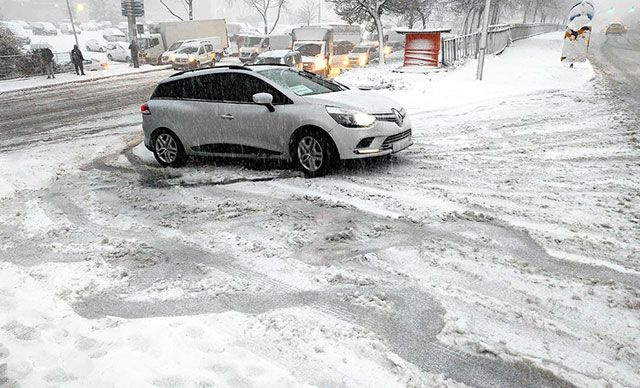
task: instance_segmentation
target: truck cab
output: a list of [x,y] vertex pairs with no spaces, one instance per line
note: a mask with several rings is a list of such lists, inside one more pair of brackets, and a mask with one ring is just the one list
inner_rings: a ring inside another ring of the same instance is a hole
[[291,48],[291,37],[287,35],[261,35],[257,36],[245,36],[239,49],[239,58],[242,63],[253,63],[260,54],[272,50],[283,50]]
[[303,69],[325,77],[329,75],[331,71],[332,56],[334,48],[333,45],[333,30],[330,28],[310,26],[312,27],[301,27],[293,30],[293,50],[300,52],[303,58]]

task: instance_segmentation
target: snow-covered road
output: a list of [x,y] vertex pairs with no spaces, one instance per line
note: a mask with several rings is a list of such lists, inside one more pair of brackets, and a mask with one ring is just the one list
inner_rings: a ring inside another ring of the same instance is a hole
[[[431,76],[391,74],[387,69],[361,69],[342,76],[343,83],[370,84],[407,105],[414,124],[415,146],[390,160],[348,164],[328,178],[307,180],[280,165],[198,160],[179,170],[161,170],[140,143],[138,107],[163,73],[153,73],[82,85],[0,95],[2,110],[0,149],[0,384],[87,386],[393,386],[640,386],[640,167],[637,107],[597,68],[566,69],[559,65],[561,34],[550,34],[517,43],[503,55],[489,60],[485,83],[473,82],[474,64]],[[64,105],[59,98],[64,93],[78,98]],[[28,110],[29,104],[39,104],[42,117]]]

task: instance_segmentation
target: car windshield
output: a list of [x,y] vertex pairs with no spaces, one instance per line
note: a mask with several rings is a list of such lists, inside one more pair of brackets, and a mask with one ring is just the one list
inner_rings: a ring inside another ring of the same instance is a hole
[[281,64],[284,62],[282,57],[260,57],[256,60],[256,64]]
[[179,41],[174,43],[168,48],[167,52],[168,51],[174,51],[178,50],[183,43],[182,41]]
[[370,47],[355,47],[352,51],[352,53],[368,53],[368,52],[373,49]]
[[277,69],[267,69],[259,71],[259,73],[277,84],[290,90],[297,95],[301,96],[323,94],[341,91],[346,89],[338,84],[324,79],[313,74],[288,68],[279,68]]
[[304,43],[302,44],[298,44],[294,45],[294,50],[299,52],[304,56],[311,57],[319,55],[322,51],[323,45],[314,43]]
[[245,40],[244,45],[249,47],[253,47],[258,46],[260,45],[263,39],[262,37],[246,37]]
[[199,48],[198,46],[188,46],[182,48],[177,52],[180,54],[193,54],[198,52]]

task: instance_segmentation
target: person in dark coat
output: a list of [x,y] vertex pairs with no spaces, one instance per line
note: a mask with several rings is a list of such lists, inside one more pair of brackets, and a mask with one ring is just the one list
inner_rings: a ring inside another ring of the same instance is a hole
[[79,45],[74,45],[74,47],[72,51],[71,52],[71,60],[75,68],[75,70],[77,75],[85,75],[83,67],[83,62],[84,60],[83,55],[81,51],[78,46]]
[[134,38],[129,46],[131,57],[134,68],[139,68],[139,53],[140,49],[138,44]]
[[45,49],[40,50],[41,59],[47,75],[47,79],[55,78],[53,66],[53,60],[54,56],[52,51],[48,48],[43,48]]

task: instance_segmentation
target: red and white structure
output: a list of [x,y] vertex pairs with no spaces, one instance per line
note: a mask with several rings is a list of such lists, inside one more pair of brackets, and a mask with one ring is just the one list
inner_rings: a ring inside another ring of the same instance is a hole
[[397,30],[398,33],[405,36],[404,61],[403,67],[408,68],[413,68],[436,69],[440,67],[440,59],[441,41],[442,33],[448,33],[452,31],[450,29],[408,30]]

